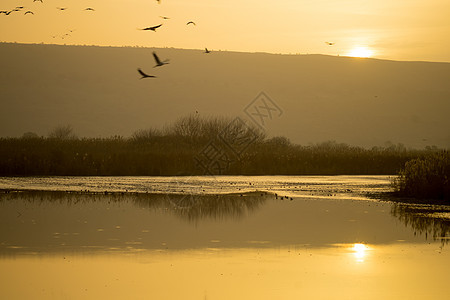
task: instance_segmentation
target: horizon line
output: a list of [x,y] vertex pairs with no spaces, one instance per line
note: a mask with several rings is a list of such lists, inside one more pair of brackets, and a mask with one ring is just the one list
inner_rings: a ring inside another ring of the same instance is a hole
[[[373,60],[383,61],[398,62],[430,63],[439,63],[450,64],[450,61],[439,61],[417,60],[404,60],[383,58],[371,57],[356,57],[345,55],[336,55],[317,53],[289,53],[257,51],[248,51],[226,50],[219,49],[217,50],[210,50],[213,52],[226,52],[231,53],[254,54],[279,55],[282,56],[322,56],[338,58],[354,59]],[[50,43],[16,42],[0,41],[0,44],[7,44],[30,45],[37,45],[58,46],[65,47],[63,46],[86,47],[115,48],[133,48],[156,49],[171,49],[175,50],[198,51],[204,51],[204,48],[189,48],[167,47],[158,47],[135,45],[124,45],[120,46],[114,45],[81,44],[62,44]]]

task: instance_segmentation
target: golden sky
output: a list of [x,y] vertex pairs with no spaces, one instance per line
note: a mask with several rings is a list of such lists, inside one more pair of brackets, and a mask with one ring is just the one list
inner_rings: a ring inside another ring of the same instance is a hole
[[[25,6],[21,11],[14,11],[8,15],[0,14],[0,41],[8,42],[126,46],[167,47],[222,50],[252,52],[317,54],[360,56],[399,60],[450,61],[450,20],[448,16],[450,1],[446,0],[376,0],[283,0],[279,1],[257,0],[161,0],[161,5],[154,0],[46,0],[42,2],[30,0],[1,0],[0,10],[10,11],[18,6]],[[137,29],[163,24],[156,32]],[[194,21],[196,25],[185,25],[189,21]],[[89,6],[96,11],[85,11]],[[24,14],[28,9],[35,14]],[[171,19],[164,20],[159,16],[166,16]],[[330,46],[326,42],[335,43]]]

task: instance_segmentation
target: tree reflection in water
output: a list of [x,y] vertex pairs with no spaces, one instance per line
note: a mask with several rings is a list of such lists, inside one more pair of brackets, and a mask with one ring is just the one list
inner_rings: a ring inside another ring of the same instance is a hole
[[179,218],[192,222],[198,221],[204,219],[222,220],[227,219],[238,219],[244,217],[262,207],[267,200],[274,197],[264,192],[257,192],[238,194],[203,194],[199,195],[187,194],[157,194],[135,193],[99,193],[77,192],[60,192],[26,191],[3,194],[0,200],[10,200],[19,199],[27,201],[34,204],[47,202],[51,203],[71,206],[79,204],[87,204],[97,202],[110,204],[131,203],[140,208],[155,210],[164,210],[169,211]]
[[414,230],[414,234],[425,235],[426,239],[430,235],[435,240],[441,240],[442,244],[448,244],[450,237],[450,207],[441,205],[410,204],[394,203],[391,210],[391,214],[399,219],[405,226],[410,227]]
[[[219,220],[230,219],[239,219],[261,208],[268,199],[273,199],[273,195],[262,192],[257,192],[238,194],[158,194],[136,193],[105,193],[45,191],[26,191],[20,192],[1,193],[0,201],[19,199],[27,201],[34,204],[47,202],[70,206],[79,204],[100,203],[131,203],[140,208],[169,211],[182,219],[193,222],[205,219]],[[436,205],[401,203],[393,203],[391,211],[392,215],[400,220],[404,225],[413,229],[415,234],[431,236],[435,239],[440,239],[447,243],[450,238],[450,206],[444,205]]]

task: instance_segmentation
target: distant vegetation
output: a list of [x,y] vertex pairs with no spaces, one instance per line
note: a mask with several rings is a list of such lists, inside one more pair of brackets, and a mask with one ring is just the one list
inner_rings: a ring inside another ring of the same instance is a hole
[[[394,145],[369,149],[342,144],[331,141],[313,145],[304,146],[293,144],[286,137],[277,137],[267,138],[261,130],[238,119],[217,117],[201,118],[197,115],[188,115],[161,129],[137,130],[129,139],[118,136],[107,138],[77,138],[70,126],[59,126],[46,137],[38,137],[32,133],[27,133],[21,138],[0,138],[0,176],[72,175],[202,175],[206,173],[213,174],[248,175],[330,175],[347,174],[389,175],[396,174],[404,167],[406,162],[413,160],[416,163],[408,163],[398,182],[398,187],[407,187],[410,183],[417,184],[412,174],[427,167],[419,167],[418,162],[433,163],[433,168],[438,168],[439,162],[427,158],[438,150],[433,149],[421,150],[409,150],[401,145]],[[448,176],[448,153],[446,171]]]
[[429,199],[443,199],[450,200],[450,153],[447,151],[441,151],[422,157],[416,158],[407,162],[404,168],[400,171],[398,176],[393,183],[396,193],[401,196]]

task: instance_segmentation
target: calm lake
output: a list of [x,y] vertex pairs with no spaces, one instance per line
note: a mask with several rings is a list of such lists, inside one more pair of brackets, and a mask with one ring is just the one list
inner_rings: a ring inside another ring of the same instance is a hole
[[0,299],[393,299],[443,299],[449,297],[450,254],[448,242],[450,238],[450,206],[441,206],[400,204],[377,199],[377,194],[390,190],[390,178],[386,176],[201,176],[193,177],[0,177]]

